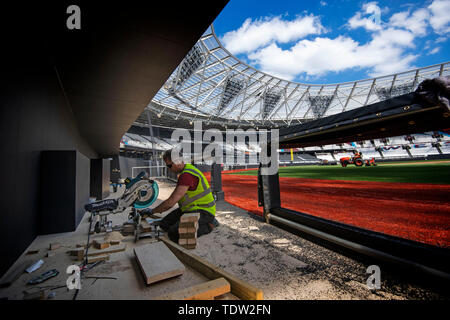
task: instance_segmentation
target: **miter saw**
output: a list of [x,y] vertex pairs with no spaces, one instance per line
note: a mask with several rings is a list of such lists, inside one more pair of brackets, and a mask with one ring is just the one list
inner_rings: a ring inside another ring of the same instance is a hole
[[[125,179],[125,190],[121,197],[117,199],[108,199],[95,202],[85,205],[85,210],[91,212],[91,219],[98,218],[93,231],[97,233],[117,231],[125,231],[130,232],[130,227],[134,234],[136,242],[140,238],[142,229],[141,222],[142,215],[150,205],[154,203],[158,197],[159,191],[158,184],[153,180],[147,179],[145,172],[141,172],[138,176],[133,179],[129,178]],[[113,227],[112,221],[108,221],[107,216],[110,214],[118,214],[123,212],[131,207],[131,211],[128,216],[128,221],[122,225]],[[153,231],[159,233],[156,223]]]

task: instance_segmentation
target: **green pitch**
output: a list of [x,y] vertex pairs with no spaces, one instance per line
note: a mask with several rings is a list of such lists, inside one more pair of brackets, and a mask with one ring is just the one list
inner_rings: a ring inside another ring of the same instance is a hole
[[[289,177],[315,179],[340,180],[366,181],[387,182],[421,183],[450,184],[450,162],[442,161],[437,162],[425,161],[419,163],[415,163],[401,162],[379,163],[374,167],[358,167],[350,165],[343,169],[340,164],[331,166],[309,166],[279,167],[279,173],[280,177]],[[245,171],[229,174],[246,175],[257,175],[257,170]]]

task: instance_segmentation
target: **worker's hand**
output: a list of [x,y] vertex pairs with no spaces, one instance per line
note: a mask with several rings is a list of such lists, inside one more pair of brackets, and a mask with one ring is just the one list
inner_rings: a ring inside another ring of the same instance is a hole
[[142,217],[146,217],[150,215],[152,213],[153,209],[151,208],[147,208],[141,211],[141,215]]

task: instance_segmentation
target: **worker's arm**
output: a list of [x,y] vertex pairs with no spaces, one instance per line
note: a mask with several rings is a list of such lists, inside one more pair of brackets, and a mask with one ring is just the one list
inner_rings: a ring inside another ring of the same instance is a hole
[[163,201],[162,203],[152,210],[152,213],[161,213],[170,209],[171,208],[185,195],[189,188],[189,186],[182,185],[178,185],[167,200]]

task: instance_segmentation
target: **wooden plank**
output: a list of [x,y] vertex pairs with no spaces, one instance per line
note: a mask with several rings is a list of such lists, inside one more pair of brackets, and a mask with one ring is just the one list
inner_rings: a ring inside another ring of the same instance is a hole
[[180,235],[183,234],[197,234],[197,228],[179,228],[179,230],[178,230]]
[[59,243],[51,243],[49,247],[49,250],[55,250],[61,248],[61,244]]
[[150,232],[152,231],[152,227],[151,226],[146,220],[142,220],[140,224],[141,228],[141,231],[144,232]]
[[155,300],[209,300],[221,295],[225,294],[230,292],[230,284],[225,278],[219,278],[214,280],[203,283],[187,288],[165,295],[156,298]]
[[180,222],[179,224],[179,228],[198,228],[198,222]]
[[174,254],[167,247],[163,242],[158,241],[158,242],[151,243],[134,249],[135,256],[144,277],[144,280],[147,285],[183,274],[185,270],[184,266]]
[[[92,256],[109,254],[118,252],[125,251],[126,249],[126,245],[124,244],[120,245],[117,245],[103,250],[93,249],[89,249],[88,254],[88,256]],[[78,257],[79,260],[82,260],[84,258],[85,250],[83,250]]]
[[105,255],[89,256],[88,254],[87,263],[91,263],[96,262],[98,261],[109,260],[109,255]]
[[200,213],[196,212],[197,213],[187,213],[183,214],[180,218],[180,222],[182,223],[185,222],[194,222],[198,221],[199,217],[200,217]]
[[187,242],[188,246],[190,244],[194,245],[198,242],[196,241],[197,239],[195,238],[190,238],[186,240],[188,241]]
[[193,232],[195,233],[180,233],[179,236],[180,239],[190,239],[194,238],[197,239],[197,233]]
[[206,260],[190,252],[181,246],[173,242],[164,236],[160,238],[178,258],[185,264],[200,272],[209,279],[216,279],[222,277],[226,279],[231,284],[231,293],[241,299],[248,300],[263,300],[263,291],[212,264]]
[[109,242],[108,242],[104,240],[93,240],[93,244],[96,249],[105,249],[109,247],[110,246]]
[[84,256],[85,252],[86,249],[84,248],[76,248],[78,249],[71,250],[70,253],[72,256],[76,256],[78,260],[82,260]]
[[0,288],[8,287],[24,273],[26,268],[27,268],[31,265],[32,261],[33,260],[26,260],[18,265],[16,268],[12,269],[3,276],[0,281]]
[[196,244],[184,244],[180,246],[182,246],[182,247],[189,250],[194,249],[196,248]]

